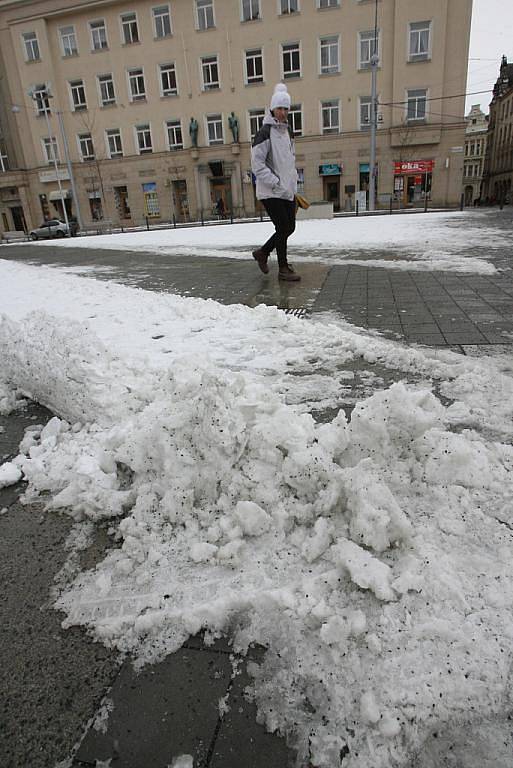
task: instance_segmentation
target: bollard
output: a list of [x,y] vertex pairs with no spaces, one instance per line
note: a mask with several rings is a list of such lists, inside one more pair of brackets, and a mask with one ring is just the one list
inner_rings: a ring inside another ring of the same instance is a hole
[[230,221],[232,225],[233,223],[233,209],[231,209],[230,214]]
[[389,204],[390,211],[390,215],[392,215],[393,211],[393,197],[391,194],[390,199],[390,206]]
[[204,222],[203,209],[201,209],[201,225],[204,226]]
[[150,227],[149,226],[149,221],[148,216],[145,217],[146,221],[146,227],[149,232]]
[[359,214],[359,202],[357,199],[355,206],[355,215],[358,216]]
[[461,194],[460,203],[460,211],[463,211],[464,209],[464,194]]
[[428,208],[428,198],[427,193],[425,193],[424,210],[424,212],[427,212]]
[[176,218],[174,212],[173,215],[173,226],[176,230]]

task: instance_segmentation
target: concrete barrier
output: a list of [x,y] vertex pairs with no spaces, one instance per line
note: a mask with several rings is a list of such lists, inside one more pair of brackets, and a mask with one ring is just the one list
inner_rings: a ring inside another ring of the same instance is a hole
[[320,201],[316,202],[311,202],[309,209],[303,209],[299,208],[297,212],[297,220],[310,219],[327,219],[333,218],[333,203],[325,201]]

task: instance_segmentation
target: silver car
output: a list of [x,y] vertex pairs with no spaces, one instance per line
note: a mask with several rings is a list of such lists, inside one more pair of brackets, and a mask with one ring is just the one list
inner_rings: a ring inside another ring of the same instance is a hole
[[66,223],[56,219],[51,219],[44,222],[37,228],[31,230],[29,234],[31,239],[34,240],[52,238],[60,238],[68,236],[68,232],[73,236],[77,231],[77,224],[71,221],[70,220],[69,229]]

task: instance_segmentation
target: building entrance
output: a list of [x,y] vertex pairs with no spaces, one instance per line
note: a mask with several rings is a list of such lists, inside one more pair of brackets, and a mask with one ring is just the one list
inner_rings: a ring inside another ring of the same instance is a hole
[[174,206],[175,216],[178,221],[186,222],[190,219],[187,185],[186,180],[182,179],[172,181],[173,208]]
[[333,178],[328,178],[324,177],[324,191],[323,198],[329,202],[333,203],[333,208],[334,212],[340,211],[340,181],[339,177]]
[[227,215],[229,216],[232,210],[231,181],[229,177],[215,177],[210,179],[211,191],[212,211],[215,216],[220,215],[220,211],[224,211],[223,215]]
[[27,232],[27,228],[24,215],[23,208],[20,206],[14,206],[10,208],[10,209],[14,225],[14,229],[17,231],[22,231]]

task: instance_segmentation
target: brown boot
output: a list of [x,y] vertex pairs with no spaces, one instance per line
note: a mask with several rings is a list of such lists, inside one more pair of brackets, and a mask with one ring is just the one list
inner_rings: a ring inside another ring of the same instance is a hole
[[268,255],[262,249],[258,249],[254,251],[253,250],[252,254],[255,260],[256,260],[261,271],[265,274],[269,273],[269,268],[267,263],[268,261]]
[[286,266],[279,269],[278,278],[279,280],[288,281],[301,281],[301,276],[294,272],[294,271],[289,265]]

